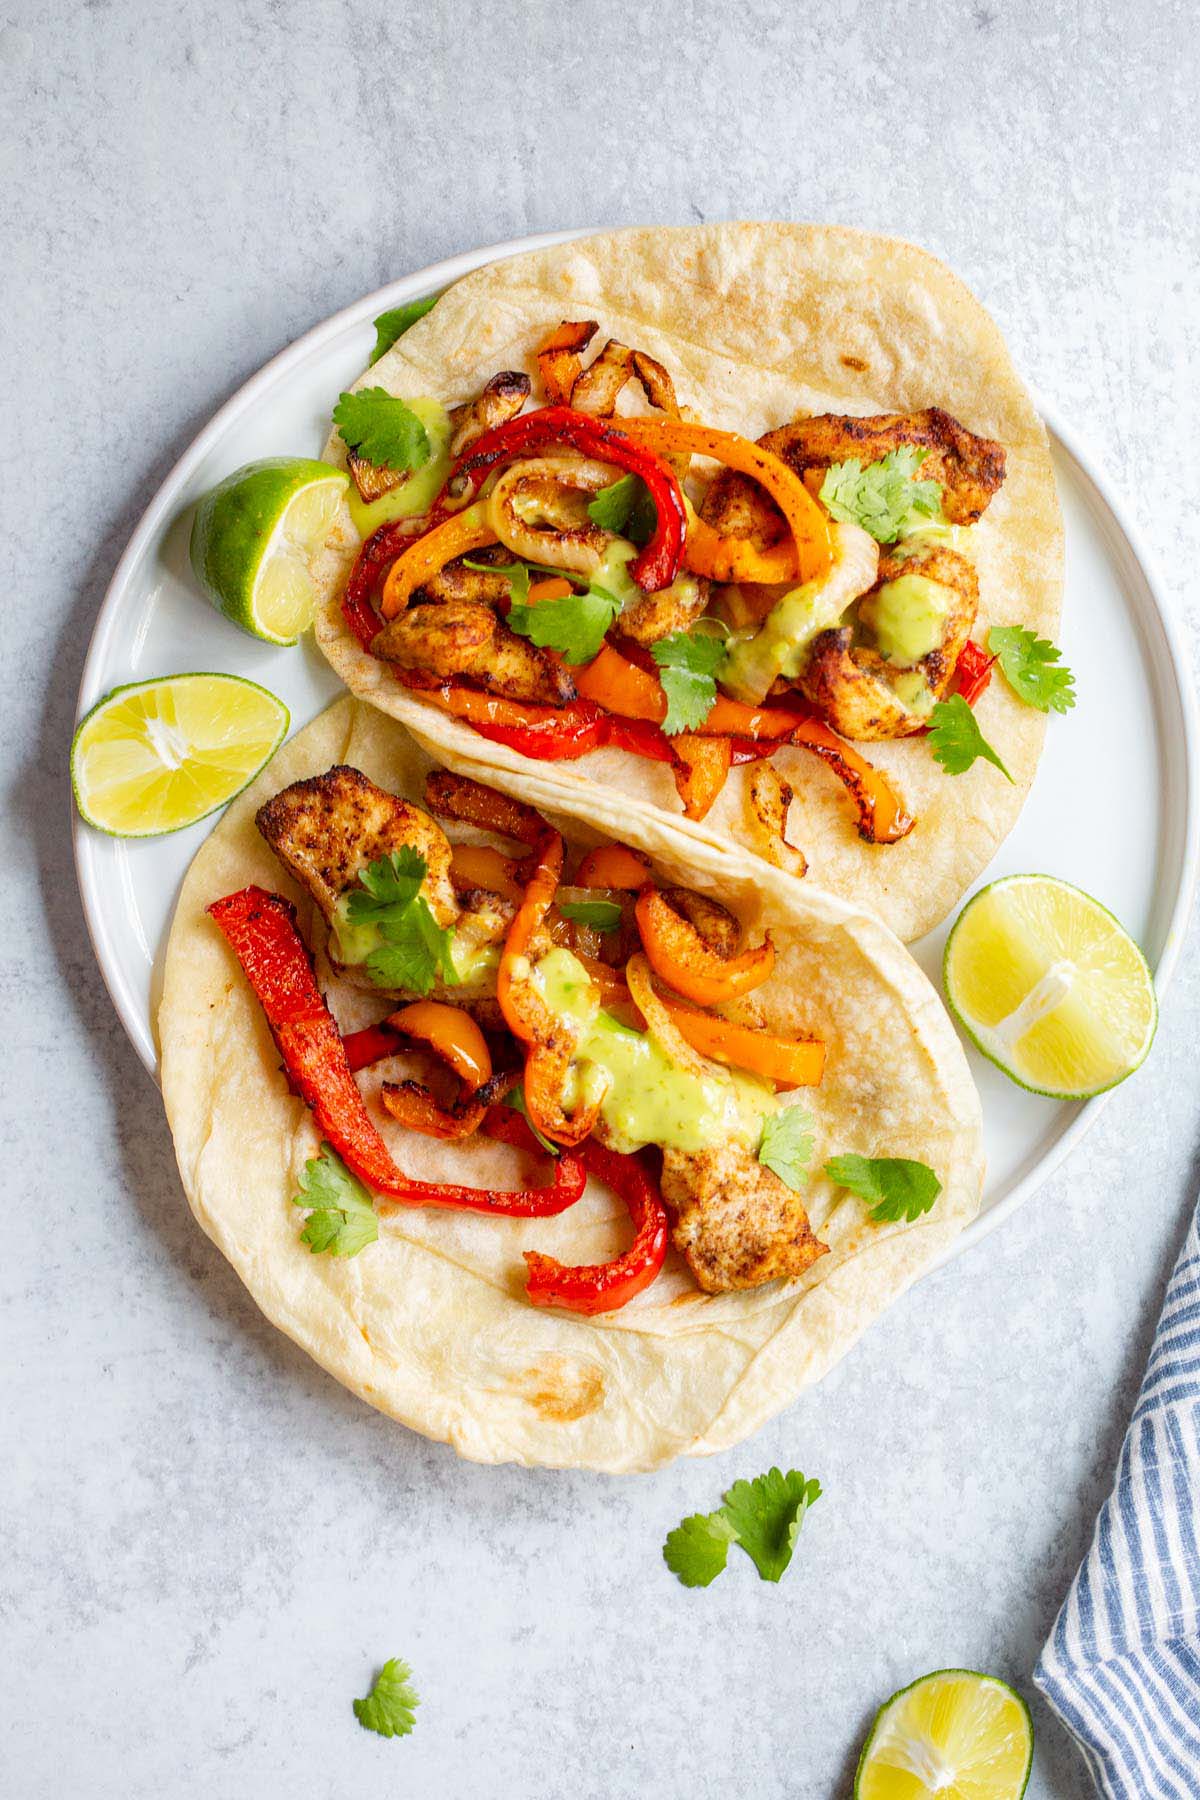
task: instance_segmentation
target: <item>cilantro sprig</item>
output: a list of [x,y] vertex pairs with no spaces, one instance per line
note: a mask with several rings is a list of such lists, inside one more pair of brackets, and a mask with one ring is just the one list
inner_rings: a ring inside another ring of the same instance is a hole
[[378,1222],[371,1194],[349,1171],[328,1143],[322,1143],[320,1156],[307,1161],[300,1181],[301,1193],[293,1197],[293,1204],[310,1212],[301,1236],[313,1254],[327,1253],[341,1257],[354,1256],[378,1238]]
[[387,1738],[408,1735],[413,1730],[419,1697],[412,1685],[412,1671],[403,1661],[393,1658],[385,1662],[367,1696],[353,1701],[354,1714],[364,1728]]
[[373,366],[412,325],[432,309],[441,295],[434,295],[429,297],[406,303],[396,308],[386,311],[374,320],[376,332],[376,343],[369,360],[369,366]]
[[587,508],[589,518],[603,529],[622,535],[639,546],[649,542],[657,526],[657,509],[641,478],[633,474],[627,474],[598,492]]
[[915,479],[928,453],[916,446],[902,445],[866,466],[857,458],[830,465],[820,489],[820,499],[835,520],[858,524],[880,543],[892,543],[918,526],[923,519],[936,519],[941,513],[942,489],[936,481]]
[[615,932],[619,929],[622,917],[622,908],[618,903],[604,900],[578,902],[558,901],[558,911],[567,919],[607,934]]
[[794,1190],[800,1191],[807,1186],[814,1145],[814,1123],[811,1115],[803,1105],[796,1104],[781,1109],[765,1121],[757,1159]]
[[953,775],[963,774],[980,757],[991,763],[1011,782],[1013,778],[997,752],[983,735],[973,711],[962,695],[957,694],[935,704],[929,716],[929,742],[933,756],[946,772]]
[[997,658],[1006,681],[1021,700],[1043,712],[1065,713],[1076,704],[1073,673],[1061,660],[1061,650],[1051,641],[1040,637],[1031,629],[1020,626],[1003,626],[990,629],[987,648]]
[[386,467],[397,473],[408,473],[425,465],[431,453],[428,435],[416,413],[402,400],[390,394],[383,387],[371,387],[341,394],[332,416],[347,448],[375,467]]
[[654,643],[650,651],[660,671],[660,681],[668,702],[662,729],[669,735],[694,730],[704,722],[716,699],[716,676],[727,656],[727,646],[723,637],[701,630],[675,632]]
[[931,1209],[942,1190],[942,1184],[934,1171],[921,1161],[904,1158],[869,1158],[855,1153],[829,1159],[825,1166],[825,1173],[831,1181],[867,1201],[872,1206],[868,1216],[872,1224],[913,1222]]
[[459,978],[452,958],[453,928],[440,926],[420,890],[428,870],[425,858],[407,845],[367,865],[359,874],[361,888],[351,891],[344,902],[350,926],[375,926],[382,940],[366,957],[365,970],[375,985],[427,994],[439,977],[448,985],[456,985]]
[[510,607],[507,619],[509,628],[538,647],[554,650],[571,666],[590,663],[600,651],[607,633],[622,608],[622,601],[598,583],[591,582],[583,590],[560,598],[543,600],[533,605],[516,602]]
[[692,1514],[669,1534],[663,1546],[664,1561],[685,1587],[706,1587],[725,1569],[730,1545],[738,1544],[755,1564],[761,1579],[777,1583],[789,1565],[807,1509],[822,1495],[820,1482],[792,1469],[785,1474],[775,1467],[754,1479],[737,1481],[723,1496],[723,1505],[710,1514]]

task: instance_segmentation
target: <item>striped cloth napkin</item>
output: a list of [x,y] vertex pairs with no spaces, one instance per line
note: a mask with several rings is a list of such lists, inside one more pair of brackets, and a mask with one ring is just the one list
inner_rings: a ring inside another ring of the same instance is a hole
[[1172,1277],[1137,1404],[1123,1444],[1113,1490],[1099,1513],[1092,1545],[1072,1585],[1034,1674],[1034,1681],[1077,1741],[1100,1793],[1114,1800],[1195,1800],[1200,1794],[1200,1211],[1198,1207]]

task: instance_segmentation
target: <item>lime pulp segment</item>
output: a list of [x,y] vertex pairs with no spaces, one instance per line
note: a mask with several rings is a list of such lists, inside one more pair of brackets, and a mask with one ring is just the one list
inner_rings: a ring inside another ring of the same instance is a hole
[[1032,1759],[1033,1729],[1027,1705],[1015,1691],[999,1680],[970,1670],[936,1670],[891,1697],[879,1711],[859,1762],[855,1785],[855,1800],[924,1800],[938,1795],[943,1800],[1019,1800],[1027,1784]]

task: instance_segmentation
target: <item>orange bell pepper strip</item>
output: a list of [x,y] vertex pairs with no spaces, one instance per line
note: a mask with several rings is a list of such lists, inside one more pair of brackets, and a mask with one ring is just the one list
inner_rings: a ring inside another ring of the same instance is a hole
[[423,1181],[406,1176],[396,1164],[371,1120],[353,1077],[342,1038],[318,988],[310,955],[295,923],[295,908],[280,896],[251,885],[214,902],[206,909],[227,940],[262,1008],[294,1092],[309,1106],[320,1134],[352,1172],[375,1191],[398,1203],[519,1216],[546,1216],[563,1211],[580,1197],[587,1179],[579,1159],[565,1155],[556,1161],[552,1183],[545,1188],[521,1191],[497,1191]]
[[562,1090],[574,1045],[536,989],[527,970],[519,967],[527,958],[530,943],[553,903],[562,871],[564,848],[560,833],[546,832],[521,903],[509,927],[498,968],[496,996],[502,1015],[514,1036],[527,1047],[523,1083],[527,1115],[538,1130],[558,1143],[576,1145],[591,1132],[599,1112],[599,1100],[569,1116],[562,1109]]
[[762,944],[725,959],[709,949],[693,926],[673,909],[659,890],[648,885],[640,894],[634,909],[644,951],[655,974],[676,992],[704,1007],[729,1001],[753,990],[769,978],[775,964],[775,951],[769,933]]
[[539,601],[571,597],[575,590],[571,583],[565,577],[550,577],[531,584],[528,594],[528,603],[535,604]]
[[523,1253],[528,1270],[527,1297],[533,1305],[558,1308],[589,1316],[618,1310],[654,1282],[664,1263],[668,1241],[668,1219],[658,1188],[638,1156],[619,1154],[591,1140],[579,1151],[588,1173],[615,1190],[627,1206],[636,1233],[633,1242],[625,1252],[606,1264],[569,1266],[538,1252]]
[[587,851],[575,875],[575,885],[590,888],[605,888],[618,891],[639,891],[649,879],[649,862],[646,857],[624,845],[609,843]]
[[686,819],[703,820],[721,792],[732,766],[733,746],[730,738],[680,732],[673,739],[673,745],[680,760],[672,772]]
[[442,1002],[423,999],[406,1005],[387,1017],[387,1025],[405,1036],[427,1044],[461,1080],[466,1092],[474,1092],[490,1081],[493,1072],[491,1056],[482,1032],[474,1019],[462,1008]]
[[[708,1013],[696,1011],[662,994],[658,995],[681,1036],[695,1049],[714,1061],[764,1076],[782,1088],[818,1085],[822,1079],[827,1049],[822,1041],[788,1039]],[[606,1007],[632,1007],[631,995],[621,972],[594,958],[575,953],[600,991],[601,1004]]]
[[520,863],[491,846],[461,843],[454,843],[451,848],[450,878],[458,893],[481,889],[500,896],[519,906],[524,896]]
[[574,383],[582,370],[582,354],[599,328],[596,321],[563,321],[538,348],[536,356],[548,403],[552,405],[568,405]]
[[[832,565],[832,551],[827,516],[798,476],[780,457],[738,434],[678,420],[654,418],[621,419],[621,428],[653,450],[707,456],[758,481],[783,513],[791,538],[792,566],[778,573],[775,565],[782,566],[784,551],[758,552],[741,540],[723,538],[694,515],[689,516],[684,556],[687,567],[721,581],[798,579],[805,582],[820,576]],[[768,575],[746,572],[747,553],[772,570]]]
[[571,670],[578,694],[619,716],[661,724],[667,712],[666,697],[658,678],[606,643],[591,662]]
[[414,590],[430,579],[444,566],[462,555],[498,542],[497,535],[487,521],[486,506],[480,503],[451,516],[415,540],[393,563],[385,581],[379,610],[385,619],[392,619],[405,609]]

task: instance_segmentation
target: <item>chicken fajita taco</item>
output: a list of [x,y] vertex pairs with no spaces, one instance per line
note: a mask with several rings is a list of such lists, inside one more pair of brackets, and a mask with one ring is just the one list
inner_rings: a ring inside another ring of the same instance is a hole
[[1046,434],[988,313],[938,260],[899,241],[837,228],[750,224],[620,232],[537,252],[480,270],[449,289],[338,402],[328,457],[349,467],[348,511],[319,572],[318,642],[350,689],[418,732],[456,770],[481,764],[514,793],[537,770],[570,787],[590,783],[606,816],[619,821],[630,804],[663,809],[707,845],[736,845],[874,910],[906,940],[933,926],[968,887],[1013,823],[1032,779],[1046,723],[1036,679],[1016,686],[993,671],[997,653],[1057,658],[1062,534]]
[[977,1210],[982,1176],[979,1102],[961,1048],[931,987],[898,941],[872,916],[738,852],[714,848],[647,808],[631,809],[619,839],[579,804],[595,791],[532,772],[521,800],[453,770],[377,710],[347,696],[286,745],[213,831],[185,878],[170,939],[159,1022],[163,1091],[190,1205],[267,1315],[346,1385],[388,1414],[476,1459],[633,1470],[734,1444],[825,1372],[890,1300],[936,1259]]

